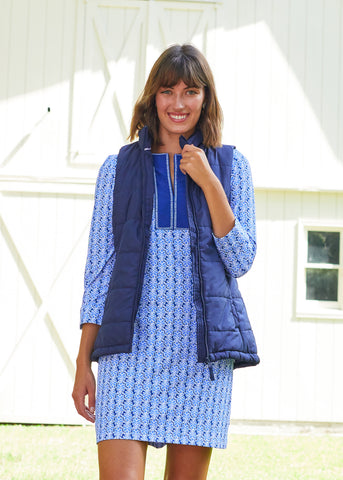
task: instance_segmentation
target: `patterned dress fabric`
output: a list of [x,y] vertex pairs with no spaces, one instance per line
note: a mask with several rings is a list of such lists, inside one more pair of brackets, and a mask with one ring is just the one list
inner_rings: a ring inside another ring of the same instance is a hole
[[[192,267],[186,205],[185,177],[179,169],[180,156],[174,157],[174,186],[171,182],[168,157],[164,154],[154,154],[155,196],[151,233],[141,299],[134,327],[132,353],[127,353],[103,356],[99,358],[96,406],[96,432],[97,442],[109,439],[132,439],[146,441],[157,447],[170,443],[226,448],[230,415],[233,366],[233,360],[221,360],[213,364],[215,381],[211,381],[208,366],[197,362],[196,321],[195,308],[192,296]],[[115,260],[112,229],[112,198],[115,179],[116,156],[110,156],[102,166],[98,175],[85,274],[85,289],[81,311],[81,325],[85,323],[101,324],[102,315],[108,286]],[[230,274],[237,277],[245,273],[255,254],[254,198],[249,165],[244,156],[235,149],[232,171],[230,203],[236,218],[235,228],[224,238],[214,238],[220,256]]]

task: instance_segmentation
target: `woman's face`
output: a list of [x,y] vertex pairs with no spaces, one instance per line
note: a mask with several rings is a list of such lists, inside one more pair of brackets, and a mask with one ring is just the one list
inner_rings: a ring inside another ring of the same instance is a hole
[[172,87],[160,87],[156,95],[156,102],[157,114],[160,122],[159,133],[163,143],[169,136],[182,135],[188,138],[194,131],[202,111],[202,106],[204,102],[205,95],[204,88],[189,87],[181,79],[177,84]]

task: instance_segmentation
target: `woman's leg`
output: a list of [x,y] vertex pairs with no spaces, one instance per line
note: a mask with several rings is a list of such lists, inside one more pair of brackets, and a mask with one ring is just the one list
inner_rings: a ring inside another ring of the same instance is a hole
[[100,480],[143,480],[144,478],[146,456],[147,446],[147,442],[143,442],[134,440],[106,440],[98,443],[98,453]]
[[211,457],[212,449],[205,447],[172,444],[168,444],[167,449],[167,453],[165,473],[164,480],[206,480]]

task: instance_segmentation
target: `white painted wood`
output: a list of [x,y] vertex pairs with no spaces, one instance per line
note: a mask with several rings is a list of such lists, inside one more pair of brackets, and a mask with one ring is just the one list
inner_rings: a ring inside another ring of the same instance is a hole
[[[146,33],[145,22],[146,4],[142,2],[130,2],[126,5],[121,2],[107,2],[105,6],[94,2],[84,6],[85,22],[80,20],[78,25],[76,69],[73,87],[73,112],[71,152],[73,162],[82,163],[87,162],[100,163],[108,152],[116,152],[122,144],[126,142],[133,102],[139,92],[138,83],[142,84],[142,68],[137,71],[137,67],[142,67],[139,61],[143,54],[146,41]],[[95,152],[99,151],[100,146],[99,158],[94,160]],[[118,133],[115,137],[112,132]]]
[[[343,4],[338,0],[330,0],[330,8],[324,8],[323,17],[323,58],[322,81],[322,121],[328,128],[328,132],[334,150],[338,151],[339,143],[339,136],[342,136],[342,132],[339,131],[338,117],[339,111],[340,77],[342,66],[342,52],[336,47],[339,43],[341,37],[342,19],[340,13]],[[337,75],[330,74],[337,69]]]
[[[233,14],[223,35],[226,46],[226,65],[221,68],[225,78],[234,71],[241,75],[238,91],[232,88],[225,92],[225,109],[226,117],[235,112],[233,121],[226,122],[225,135],[257,162],[254,174],[257,186],[271,188],[277,186],[287,188],[291,185],[295,188],[321,188],[339,186],[342,175],[342,154],[340,148],[342,134],[337,139],[337,111],[342,112],[342,99],[339,93],[342,82],[338,83],[341,73],[342,56],[337,35],[337,24],[342,31],[341,4],[332,1],[323,14],[323,1],[312,2],[310,8],[306,2],[284,1],[275,3],[270,1],[250,2],[244,0],[239,2],[229,1],[225,4],[227,15]],[[332,15],[336,15],[331,32],[329,24]],[[334,55],[328,53],[336,43]],[[255,120],[251,129],[251,115]],[[236,103],[240,108],[236,115]],[[222,81],[219,89],[225,88]],[[251,92],[255,92],[251,102]]]
[[[143,87],[145,77],[159,53],[172,43],[179,42],[192,41],[206,52],[207,38],[207,31],[215,26],[215,7],[206,5],[181,2],[143,2],[139,1],[119,2],[114,0],[105,2],[92,2],[79,6],[83,11],[79,18],[77,37],[76,68],[73,86],[73,112],[71,150],[71,159],[73,164],[99,164],[108,151],[116,152],[127,140],[133,104]],[[120,133],[114,137],[113,132]]]
[[343,220],[343,148],[342,123],[343,113],[342,76],[343,68],[342,3],[338,0],[308,2],[304,0],[228,0],[224,2],[201,1],[79,0],[44,1],[2,0],[0,7],[0,57],[3,68],[0,77],[0,286],[1,321],[7,332],[0,339],[0,421],[80,423],[70,396],[75,357],[79,338],[78,326],[87,239],[97,167],[108,153],[115,153],[126,140],[133,104],[156,57],[169,43],[191,41],[205,53],[213,68],[225,117],[224,142],[236,145],[250,160],[256,187],[258,251],[252,271],[239,281],[254,328],[262,361],[260,366],[235,372],[232,414],[234,419],[257,420],[342,422],[343,386],[341,380],[341,347],[343,340],[343,322],[325,318],[296,318],[297,281],[298,226],[301,219],[326,224]]
[[[70,392],[74,370],[74,361],[77,345],[77,337],[70,335],[71,319],[77,328],[78,314],[82,291],[82,278],[71,274],[74,268],[80,272],[85,258],[85,251],[91,202],[83,213],[80,209],[81,203],[77,208],[73,197],[63,199],[55,196],[43,197],[31,194],[21,197],[14,195],[6,199],[6,209],[2,208],[2,219],[6,227],[7,244],[15,255],[24,282],[19,282],[17,294],[20,298],[12,303],[17,307],[16,324],[16,338],[11,342],[4,336],[2,340],[8,349],[2,373],[15,381],[15,398],[14,406],[10,403],[13,399],[1,396],[1,414],[5,415],[7,408],[15,408],[17,414],[26,409],[33,417],[51,407],[50,396],[65,404],[66,389],[62,385],[68,383]],[[32,402],[22,402],[26,391],[33,395]],[[1,290],[4,297],[12,286],[4,283]],[[47,379],[38,389],[34,389],[35,382],[42,382],[43,378]],[[69,410],[69,420],[76,417],[71,406]],[[62,410],[61,418],[67,421],[66,410]],[[51,382],[51,392],[41,389],[48,386]],[[83,255],[75,263],[75,253]],[[13,307],[7,310],[11,319]],[[27,381],[31,388],[24,387]],[[29,289],[28,295],[23,294]],[[31,361],[25,362],[25,357]]]
[[[335,221],[339,221],[343,205],[343,194],[337,195],[334,202],[332,198],[310,193],[288,193],[283,195],[275,192],[259,192],[256,197],[258,228],[258,248],[256,261],[250,273],[240,283],[256,333],[262,362],[258,368],[235,373],[235,386],[232,411],[233,418],[238,419],[258,418],[263,420],[310,421],[341,422],[343,418],[338,406],[343,400],[343,390],[340,380],[340,343],[343,333],[343,325],[341,321],[314,318],[298,319],[295,314],[297,255],[297,225],[300,217],[318,218],[319,214],[325,218],[335,217]],[[256,385],[257,379],[262,385]],[[333,202],[336,206],[333,212]],[[255,287],[262,284],[262,288]]]
[[[294,319],[296,285],[294,280],[296,273],[297,222],[296,219],[297,211],[301,202],[301,194],[297,193],[286,194],[284,198],[283,215],[284,228],[283,235],[283,250],[281,253],[284,257],[281,274],[283,278],[282,304],[282,321],[280,325],[280,342],[281,358],[280,375],[282,379],[280,387],[280,419],[285,420],[292,418],[296,418],[297,402],[295,391],[297,387],[296,383],[298,380],[297,371],[299,367],[298,362],[297,353],[302,347],[299,341],[299,325]],[[284,256],[283,252],[288,252]]]

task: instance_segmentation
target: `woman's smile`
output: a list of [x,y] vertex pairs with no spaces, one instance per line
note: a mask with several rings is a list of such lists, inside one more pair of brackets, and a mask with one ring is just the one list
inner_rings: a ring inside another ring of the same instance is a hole
[[182,114],[170,113],[168,114],[170,119],[176,122],[183,122],[188,116],[188,114]]

